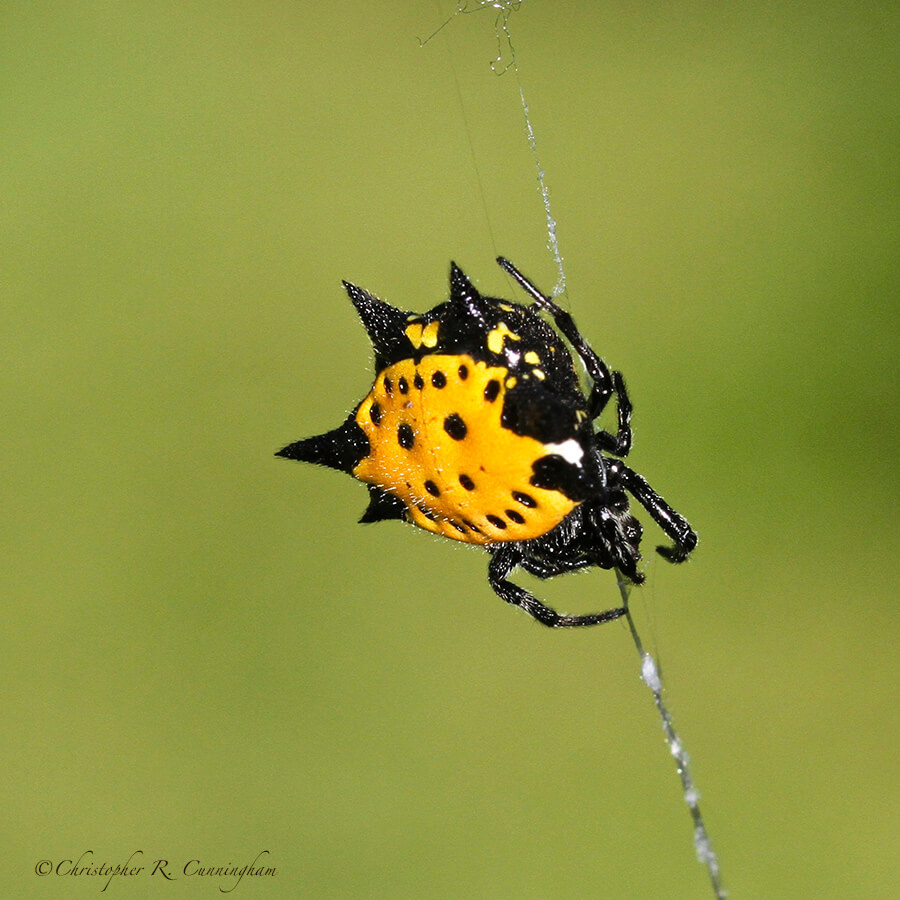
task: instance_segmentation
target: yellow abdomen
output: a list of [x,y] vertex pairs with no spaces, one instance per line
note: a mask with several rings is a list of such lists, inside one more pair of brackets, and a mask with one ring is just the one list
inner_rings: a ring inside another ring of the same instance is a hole
[[352,471],[359,480],[383,488],[402,500],[409,509],[412,521],[421,528],[458,540],[477,544],[525,540],[541,536],[557,525],[578,504],[558,491],[536,487],[530,483],[533,463],[548,453],[546,447],[536,439],[515,434],[500,423],[509,372],[463,355],[427,355],[418,363],[408,358],[383,369],[355,416],[368,439],[372,451]]

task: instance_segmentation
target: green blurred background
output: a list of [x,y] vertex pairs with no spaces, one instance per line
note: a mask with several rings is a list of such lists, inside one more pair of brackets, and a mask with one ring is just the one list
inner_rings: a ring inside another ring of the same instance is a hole
[[[551,633],[502,603],[488,589],[485,555],[397,524],[358,527],[366,491],[345,476],[273,459],[280,445],[334,426],[370,386],[369,346],[339,283],[345,277],[408,309],[425,310],[445,298],[451,257],[489,294],[513,293],[492,258],[502,251],[548,290],[556,281],[514,76],[494,77],[494,13],[462,16],[423,49],[418,44],[453,8],[431,2],[7,2],[0,7],[3,472],[2,803],[0,890],[4,897],[78,897],[99,894],[102,878],[37,877],[34,866],[94,851],[92,862],[169,859],[175,875],[186,861],[242,866],[267,849],[277,877],[242,881],[244,897],[711,897],[668,752],[625,625]],[[658,654],[732,898],[896,898],[899,894],[896,421],[898,17],[893,3],[568,3],[528,0],[510,22],[568,271],[568,307],[601,354],[626,373],[636,408],[634,464],[700,531],[697,557],[681,569],[650,558],[634,605],[646,642]],[[539,594],[563,610],[586,611],[616,604],[614,576],[599,572],[549,581]],[[216,896],[226,880],[145,876],[109,887],[116,897]]]

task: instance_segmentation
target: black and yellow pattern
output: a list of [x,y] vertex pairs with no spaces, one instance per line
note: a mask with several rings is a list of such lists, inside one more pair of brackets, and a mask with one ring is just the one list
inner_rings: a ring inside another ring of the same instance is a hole
[[[583,339],[568,314],[540,292],[505,259],[498,261],[536,301],[532,307],[481,296],[458,267],[451,266],[450,298],[424,315],[402,312],[354,285],[344,284],[373,342],[377,375],[372,389],[339,429],[286,446],[280,456],[329,466],[346,472],[368,485],[371,499],[362,522],[401,519],[436,534],[485,547],[493,556],[489,572],[491,585],[502,598],[521,607],[546,625],[588,625],[618,617],[622,609],[584,616],[560,615],[505,578],[517,565],[543,578],[591,565],[619,569],[635,583],[644,579],[637,569],[642,528],[630,514],[626,490],[635,497],[674,540],[674,546],[658,548],[673,563],[685,559],[697,541],[688,523],[657,496],[642,478],[613,456],[627,456],[631,442],[631,405],[620,373],[611,372]],[[617,399],[618,429],[614,435],[593,425],[613,396]],[[589,396],[583,394],[566,340],[579,355],[593,384]],[[551,314],[559,333],[543,320],[539,311]]]
[[454,539],[479,544],[536,538],[555,527],[577,504],[558,489],[536,487],[532,482],[536,463],[547,455],[546,445],[532,437],[519,435],[501,425],[506,393],[507,371],[465,355],[429,354],[416,363],[411,359],[400,361],[380,372],[374,387],[357,410],[355,419],[369,441],[370,451],[353,470],[354,477],[392,493],[408,507],[410,520],[419,527]]

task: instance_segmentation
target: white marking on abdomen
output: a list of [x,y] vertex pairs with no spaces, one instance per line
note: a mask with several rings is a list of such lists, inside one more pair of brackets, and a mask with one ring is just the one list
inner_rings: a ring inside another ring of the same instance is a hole
[[548,454],[555,454],[560,456],[570,463],[581,467],[584,454],[582,446],[574,439],[569,439],[559,444],[545,444],[544,447]]

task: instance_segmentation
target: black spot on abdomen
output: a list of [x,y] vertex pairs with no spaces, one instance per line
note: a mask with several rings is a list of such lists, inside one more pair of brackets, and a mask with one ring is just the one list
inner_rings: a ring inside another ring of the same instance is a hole
[[532,464],[533,474],[529,480],[533,486],[545,489],[558,491],[573,500],[578,501],[585,499],[586,495],[582,473],[578,467],[556,454],[551,454],[540,458]]
[[460,416],[456,413],[452,413],[444,419],[444,430],[451,438],[458,441],[464,439],[467,433],[467,426]]

